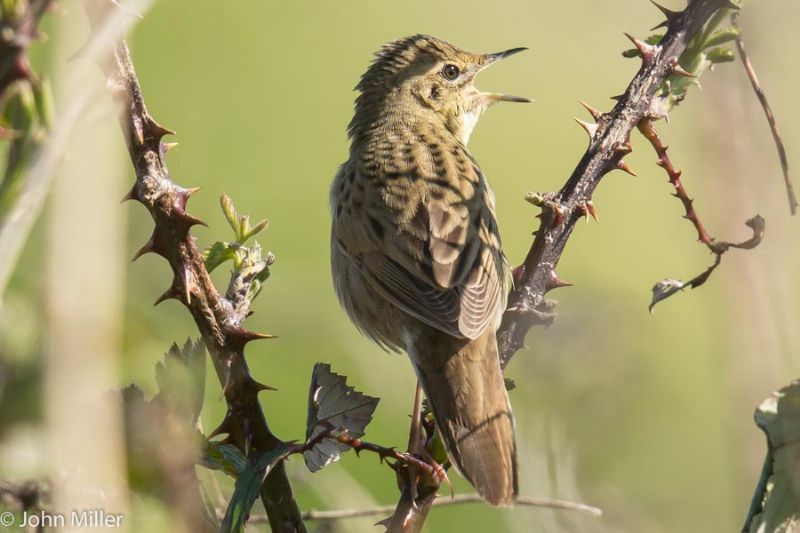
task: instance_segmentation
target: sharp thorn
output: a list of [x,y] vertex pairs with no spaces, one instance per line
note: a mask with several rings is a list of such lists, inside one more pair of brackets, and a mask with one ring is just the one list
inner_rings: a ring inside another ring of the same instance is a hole
[[600,120],[603,114],[597,109],[587,103],[583,101],[580,101],[581,105],[583,105],[591,115],[594,119],[596,121]]
[[597,222],[599,222],[599,218],[597,214],[597,211],[591,200],[585,202],[584,206],[589,215]]
[[134,183],[131,189],[124,195],[120,201],[121,204],[127,201],[134,200],[139,201],[138,194],[138,183]]
[[233,421],[230,414],[230,411],[228,411],[219,425],[213,430],[208,434],[207,439],[211,439],[222,434],[226,434],[230,435],[232,430],[231,426]]
[[591,141],[593,139],[596,133],[598,128],[597,124],[592,124],[581,120],[577,118],[573,119],[586,131],[589,136]]
[[675,60],[672,69],[673,74],[691,78],[695,78],[696,76],[683,68],[678,62],[679,61]]
[[268,385],[257,382],[254,381],[254,385],[256,389],[258,392],[265,391],[278,391],[278,389]]
[[682,12],[673,11],[659,4],[653,0],[650,0],[652,4],[662,12],[666,18],[666,23],[670,23],[682,14]]
[[621,160],[617,163],[616,168],[625,172],[635,177],[636,173],[622,160]]
[[147,117],[148,125],[148,133],[158,140],[167,135],[173,135],[176,133],[174,131],[162,126],[156,122],[153,118],[148,115]]
[[560,279],[554,270],[550,270],[549,277],[546,283],[547,292],[548,291],[558,288],[570,286],[574,285],[573,283]]
[[155,252],[154,237],[152,236],[134,255],[131,260],[131,262],[135,262],[137,260],[142,256],[148,253]]
[[190,214],[180,207],[179,209],[174,209],[175,215],[177,218],[187,226],[187,229],[195,225],[200,225],[208,227],[207,223],[200,219]]
[[276,338],[274,335],[264,334],[242,328],[237,328],[234,334],[243,344],[256,340],[268,339],[272,339]]
[[625,35],[634,45],[639,51],[642,57],[643,61],[645,65],[649,65],[653,60],[655,53],[657,49],[657,46],[651,45],[645,42],[638,39],[629,33],[625,33]]
[[169,299],[178,299],[176,291],[174,286],[170,286],[165,292],[160,295],[153,305],[157,306],[161,303]]

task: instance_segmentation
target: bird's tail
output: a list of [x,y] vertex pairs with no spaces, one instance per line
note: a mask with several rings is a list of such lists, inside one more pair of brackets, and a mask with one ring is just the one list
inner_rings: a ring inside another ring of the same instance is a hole
[[492,327],[474,340],[457,339],[440,332],[420,336],[410,353],[423,389],[431,404],[437,426],[441,433],[451,461],[486,501],[495,506],[511,506],[518,493],[517,466],[513,417],[499,362],[496,337]]

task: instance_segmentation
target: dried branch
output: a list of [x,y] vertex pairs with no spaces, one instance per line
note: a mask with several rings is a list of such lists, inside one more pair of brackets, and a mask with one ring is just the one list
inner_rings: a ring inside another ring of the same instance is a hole
[[[148,113],[126,42],[121,36],[99,61],[108,81],[108,86],[121,111],[120,120],[136,175],[136,182],[126,198],[137,201],[146,207],[155,224],[152,236],[135,257],[148,253],[155,253],[165,258],[170,264],[174,277],[171,285],[158,301],[173,298],[184,304],[191,313],[207,347],[224,392],[228,407],[227,414],[215,434],[228,433],[226,440],[247,454],[263,454],[283,443],[270,430],[256,395],[267,386],[257,383],[250,373],[244,354],[245,344],[267,336],[244,329],[241,324],[245,317],[240,302],[231,302],[219,293],[213,285],[200,252],[190,234],[191,227],[203,222],[186,212],[186,204],[194,190],[181,187],[172,182],[164,158],[168,146],[161,139],[172,132],[157,123]],[[261,496],[273,531],[306,531],[282,462],[273,469],[261,488]],[[85,3],[93,31],[100,27],[104,18],[119,7],[113,0],[90,0]]]
[[[780,160],[791,215],[795,215],[799,204],[789,174],[789,169],[788,160],[782,138],[778,130],[775,118],[766,96],[759,82],[753,67],[746,52],[742,38],[738,36],[735,41],[741,60],[750,81],[767,119]],[[730,19],[734,27],[738,28],[738,13],[734,13]]]
[[[302,516],[306,520],[315,521],[336,520],[374,516],[392,512],[397,508],[395,504],[386,505],[355,509],[346,509],[326,511],[311,510],[304,512]],[[596,507],[581,503],[555,499],[521,496],[516,501],[517,505],[552,509],[557,510],[568,510],[582,512],[597,516],[602,516],[602,510]],[[443,507],[471,503],[484,503],[479,494],[461,494],[453,497],[439,497],[432,503],[432,507]],[[267,517],[263,515],[252,515],[249,522],[253,524],[267,522]]]
[[702,272],[686,282],[669,279],[661,281],[653,287],[653,298],[649,307],[651,313],[655,304],[688,287],[694,289],[704,284],[716,268],[720,265],[722,256],[731,248],[751,249],[757,246],[763,238],[765,227],[765,220],[758,215],[746,221],[746,225],[753,231],[752,237],[744,242],[734,243],[723,241],[719,241],[710,236],[701,222],[693,204],[681,182],[681,172],[676,169],[667,153],[667,147],[662,141],[655,128],[651,119],[645,118],[638,125],[639,130],[643,135],[650,142],[658,157],[658,165],[664,168],[675,191],[674,195],[681,201],[685,209],[684,218],[688,219],[694,226],[698,234],[698,240],[707,247],[715,257],[712,265]]
[[523,345],[526,333],[533,325],[545,325],[553,322],[555,302],[545,297],[547,292],[565,284],[554,272],[577,220],[589,214],[594,214],[594,207],[591,203],[592,194],[604,176],[612,170],[626,168],[622,160],[623,156],[631,151],[630,136],[634,128],[654,111],[655,96],[669,76],[682,73],[679,58],[690,42],[703,28],[715,13],[724,8],[737,8],[728,0],[694,0],[683,12],[670,12],[665,23],[667,32],[658,44],[650,44],[631,38],[642,59],[642,66],[612,110],[604,114],[590,108],[597,124],[584,124],[590,138],[590,144],[573,173],[558,193],[551,193],[535,196],[536,203],[542,207],[541,222],[534,241],[523,263],[514,273],[515,283],[498,335],[501,362],[504,367]]

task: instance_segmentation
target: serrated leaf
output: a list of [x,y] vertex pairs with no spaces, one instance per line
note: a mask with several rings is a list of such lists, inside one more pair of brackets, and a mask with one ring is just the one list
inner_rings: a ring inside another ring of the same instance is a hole
[[247,466],[247,458],[236,446],[217,442],[208,442],[203,452],[200,463],[205,467],[214,470],[218,470],[232,477],[237,478],[244,470]]
[[746,525],[745,531],[751,533],[785,533],[800,531],[800,487],[797,470],[800,463],[800,380],[796,380],[790,385],[774,393],[759,406],[755,414],[755,422],[767,435],[768,452],[759,486],[755,493]]
[[[350,437],[359,438],[364,435],[364,430],[371,420],[379,399],[364,394],[347,385],[346,377],[331,372],[329,364],[317,363],[313,370],[309,394],[308,415],[306,437],[307,442],[323,432],[332,429],[339,431],[346,431]],[[312,473],[327,465],[338,460],[343,452],[347,451],[350,447],[333,438],[326,438],[304,453],[304,458],[307,466]]]
[[227,194],[223,193],[220,199],[221,207],[226,219],[236,235],[238,235],[239,223],[239,216],[235,209],[231,198]]
[[222,241],[217,241],[203,250],[202,255],[206,268],[210,272],[211,272],[224,262],[235,259],[236,248],[230,243]]
[[258,496],[262,483],[272,469],[286,457],[291,448],[291,443],[281,443],[273,449],[259,455],[248,463],[238,476],[235,487],[220,529],[220,533],[243,533],[252,507]]
[[205,357],[205,347],[200,339],[193,341],[189,338],[181,348],[175,343],[165,355],[163,362],[158,362],[155,371],[159,392],[152,400],[165,406],[168,412],[172,413],[194,426],[199,416],[204,400],[206,362]]

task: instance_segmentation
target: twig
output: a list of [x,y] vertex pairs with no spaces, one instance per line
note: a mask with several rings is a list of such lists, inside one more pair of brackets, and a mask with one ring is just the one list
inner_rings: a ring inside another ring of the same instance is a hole
[[[185,211],[187,202],[194,190],[182,188],[171,181],[164,158],[168,148],[160,139],[172,132],[157,123],[148,113],[126,42],[120,36],[99,62],[108,80],[108,87],[121,109],[120,120],[136,175],[136,182],[126,198],[137,201],[146,207],[155,223],[152,236],[135,257],[148,253],[156,253],[168,260],[174,276],[172,284],[158,300],[177,299],[186,306],[192,315],[207,347],[221,384],[228,406],[226,416],[214,434],[228,433],[226,441],[236,446],[246,454],[267,452],[282,443],[270,430],[257,399],[258,392],[267,388],[253,379],[244,356],[244,347],[249,342],[266,336],[244,329],[241,324],[245,316],[216,290],[190,232],[191,227],[202,222]],[[306,531],[282,462],[275,467],[262,485],[261,496],[273,531]],[[119,8],[114,0],[91,0],[86,2],[87,12],[93,29],[99,28],[105,17]]]
[[[396,506],[395,504],[377,506],[357,509],[346,509],[326,511],[311,510],[303,512],[303,519],[320,521],[327,520],[335,520],[380,515],[394,511]],[[523,496],[517,498],[517,505],[552,509],[557,510],[566,510],[582,512],[595,516],[599,516],[603,514],[602,510],[596,507],[581,503],[555,499]],[[482,503],[483,501],[478,494],[463,494],[452,497],[437,497],[431,506],[442,507],[471,503]],[[268,517],[262,515],[254,515],[250,517],[249,523],[265,523]]]
[[704,284],[715,270],[721,263],[722,256],[731,248],[752,249],[760,243],[763,237],[765,225],[764,219],[757,215],[745,222],[753,230],[753,236],[744,242],[738,243],[719,241],[710,236],[702,224],[690,198],[684,188],[681,181],[681,172],[676,169],[667,153],[667,147],[663,143],[655,128],[651,119],[646,118],[639,122],[638,128],[645,138],[650,142],[658,157],[658,165],[665,169],[668,175],[670,183],[675,187],[675,196],[681,201],[685,209],[684,218],[688,219],[694,226],[698,234],[698,240],[706,246],[715,256],[714,261],[708,268],[685,283],[674,280],[665,280],[656,285],[653,289],[653,298],[649,307],[651,313],[655,304],[688,287],[694,289]]
[[658,157],[657,164],[663,168],[668,175],[669,180],[675,190],[674,196],[680,200],[684,206],[685,212],[684,218],[690,221],[694,226],[698,234],[698,240],[713,250],[713,239],[708,233],[701,222],[693,204],[694,202],[688,195],[682,183],[681,178],[682,172],[676,169],[667,153],[667,146],[663,144],[653,124],[652,119],[645,118],[638,123],[638,129],[643,135],[652,145]]
[[555,302],[544,297],[547,292],[565,284],[554,272],[577,220],[586,215],[594,213],[594,206],[590,204],[593,192],[605,175],[612,170],[626,168],[621,164],[623,156],[631,151],[630,140],[631,132],[650,111],[655,95],[666,79],[680,68],[678,59],[692,39],[719,9],[733,7],[729,0],[694,0],[684,11],[671,13],[667,22],[667,32],[658,45],[647,45],[638,40],[634,42],[642,51],[642,66],[611,112],[604,114],[595,111],[597,124],[585,124],[590,137],[590,144],[573,173],[559,192],[554,194],[540,195],[542,209],[540,226],[533,243],[522,265],[515,270],[515,283],[498,335],[501,364],[505,367],[513,356],[524,344],[525,335],[532,326],[548,324],[553,321]]
[[[779,157],[781,165],[791,214],[795,216],[798,206],[798,201],[789,174],[789,166],[786,151],[780,134],[778,130],[775,118],[766,96],[759,82],[753,67],[745,50],[744,44],[740,33],[735,42],[744,68],[760,103],[769,124],[770,128]],[[731,18],[731,21],[734,27],[738,28],[738,12],[734,12]]]

